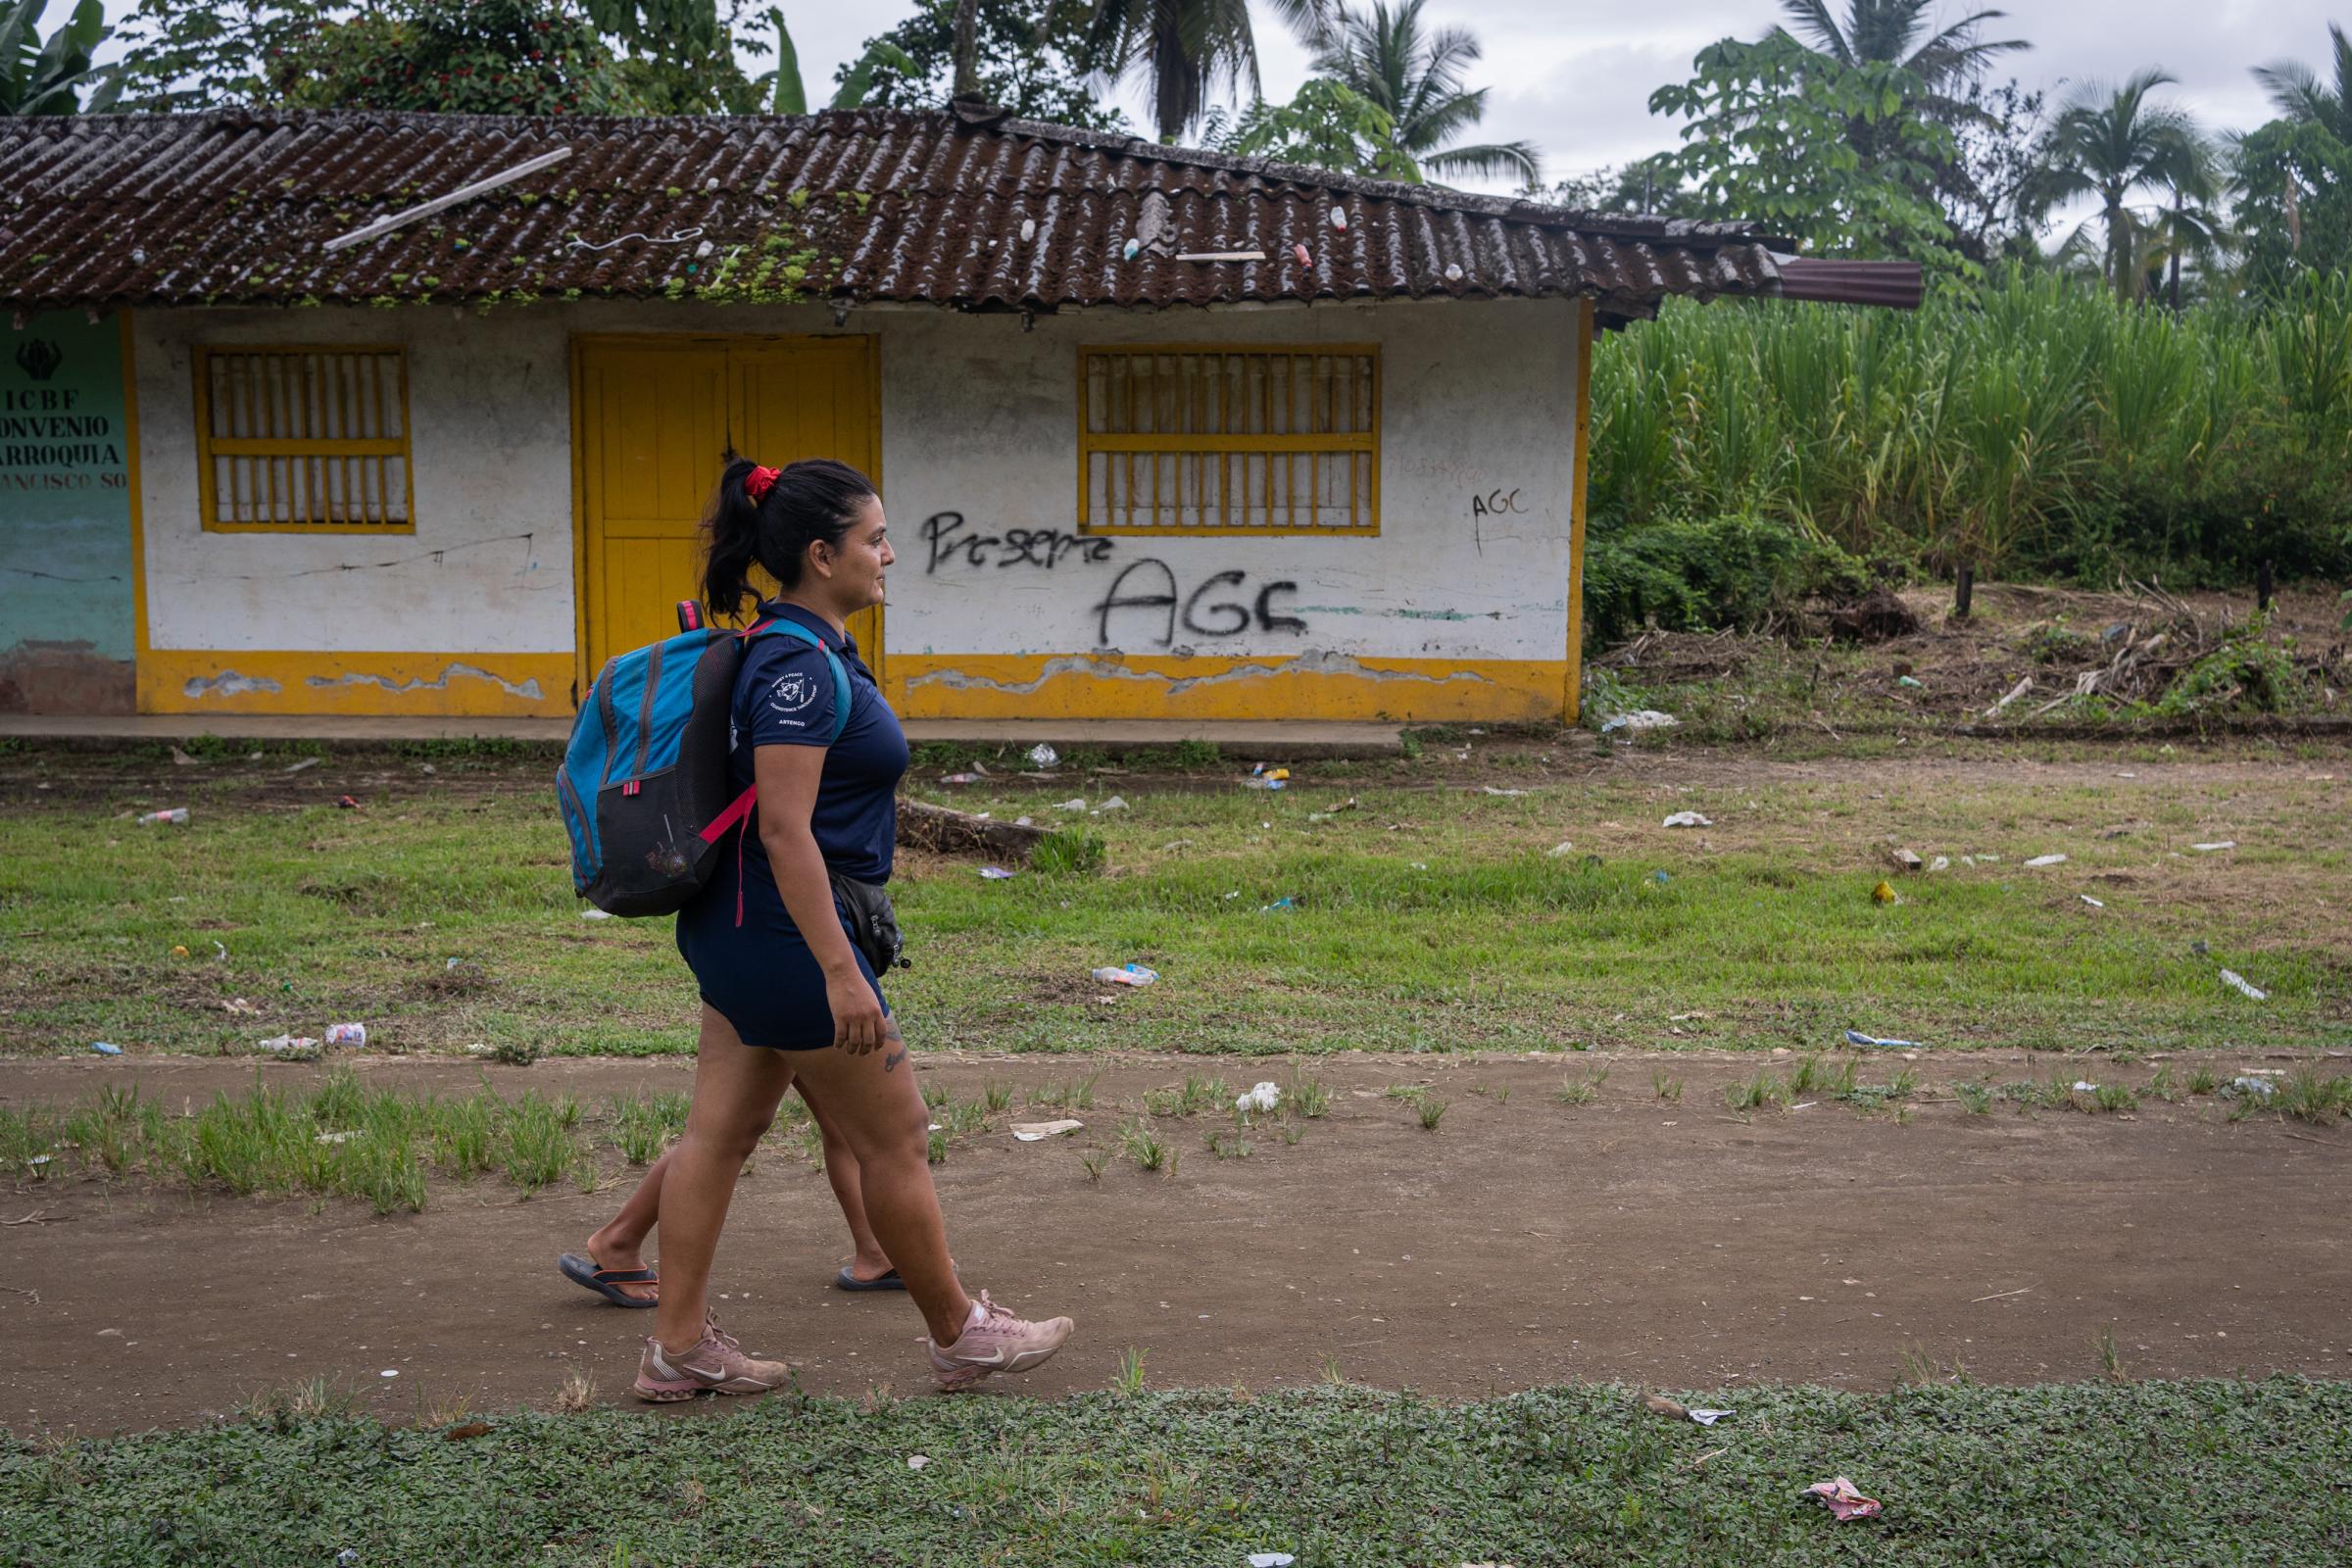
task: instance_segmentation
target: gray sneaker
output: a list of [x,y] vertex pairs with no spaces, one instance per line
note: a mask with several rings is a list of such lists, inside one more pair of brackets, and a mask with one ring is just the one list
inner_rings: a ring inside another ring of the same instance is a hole
[[984,1290],[978,1298],[983,1320],[967,1326],[959,1338],[945,1348],[926,1341],[930,1362],[940,1389],[951,1392],[970,1388],[992,1374],[1032,1370],[1055,1353],[1073,1333],[1074,1321],[1066,1316],[1040,1322],[1021,1320],[994,1303]]
[[648,1338],[633,1389],[641,1398],[657,1403],[686,1400],[706,1392],[724,1395],[753,1395],[768,1393],[784,1385],[793,1374],[785,1362],[757,1359],[745,1353],[735,1339],[721,1330],[714,1313],[707,1313],[704,1335],[694,1348],[680,1355],[666,1351],[657,1339]]

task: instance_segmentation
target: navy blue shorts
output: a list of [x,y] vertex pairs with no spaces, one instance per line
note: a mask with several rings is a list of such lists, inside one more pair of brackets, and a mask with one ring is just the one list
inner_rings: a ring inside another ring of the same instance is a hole
[[[800,931],[780,906],[755,897],[744,900],[743,924],[736,926],[737,904],[730,876],[721,875],[678,914],[676,946],[696,977],[703,1001],[726,1018],[747,1046],[791,1051],[825,1049],[835,1045],[835,1029],[822,969]],[[863,978],[890,1011],[867,958],[852,940],[852,952]]]

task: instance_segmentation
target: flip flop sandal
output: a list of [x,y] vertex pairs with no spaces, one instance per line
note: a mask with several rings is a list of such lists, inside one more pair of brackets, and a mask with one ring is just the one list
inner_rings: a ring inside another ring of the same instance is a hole
[[652,1308],[658,1305],[657,1298],[634,1296],[615,1287],[630,1284],[659,1284],[658,1272],[654,1269],[614,1270],[600,1268],[592,1258],[565,1252],[559,1257],[559,1267],[566,1278],[606,1298],[610,1303],[626,1308]]
[[852,1292],[905,1291],[906,1286],[895,1268],[870,1280],[858,1278],[846,1264],[840,1271],[834,1282],[836,1289]]

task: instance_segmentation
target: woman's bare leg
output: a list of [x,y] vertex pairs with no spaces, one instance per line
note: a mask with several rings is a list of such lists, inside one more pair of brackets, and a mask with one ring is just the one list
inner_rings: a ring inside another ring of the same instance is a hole
[[666,1351],[681,1355],[693,1349],[704,1334],[710,1273],[718,1241],[741,1167],[757,1149],[793,1078],[796,1057],[836,1054],[830,1052],[787,1053],[747,1047],[724,1017],[705,1004],[693,1097],[685,1133],[663,1158],[657,1218],[662,1234],[662,1288],[657,1312],[656,1337]]
[[875,1236],[864,1208],[861,1172],[855,1153],[818,1095],[811,1095],[806,1080],[796,1085],[818,1128],[822,1143],[825,1171],[853,1240],[854,1253],[849,1266],[854,1277],[867,1282],[889,1273],[894,1266]]
[[[973,1307],[958,1281],[948,1253],[943,1222],[928,1161],[928,1108],[923,1102],[896,1022],[886,1022],[883,1048],[862,1053],[835,1049],[798,1053],[795,1064],[802,1085],[817,1092],[810,1105],[822,1104],[854,1155],[859,1176],[861,1206],[886,1256],[897,1267],[938,1346],[952,1345],[961,1334]],[[669,1292],[664,1292],[663,1312],[669,1311]]]
[[[628,1271],[644,1268],[643,1247],[658,1220],[663,1177],[675,1151],[666,1151],[650,1168],[620,1209],[606,1225],[590,1235],[584,1254],[601,1269]],[[644,1299],[658,1299],[659,1286],[653,1283],[620,1283],[612,1287],[627,1295]]]

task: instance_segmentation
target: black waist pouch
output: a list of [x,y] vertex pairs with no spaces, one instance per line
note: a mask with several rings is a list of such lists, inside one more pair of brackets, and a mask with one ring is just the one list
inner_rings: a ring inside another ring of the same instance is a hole
[[903,956],[904,942],[887,888],[881,884],[864,882],[838,872],[830,872],[830,883],[848,916],[851,936],[878,977],[892,968],[910,966]]

